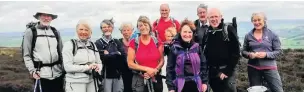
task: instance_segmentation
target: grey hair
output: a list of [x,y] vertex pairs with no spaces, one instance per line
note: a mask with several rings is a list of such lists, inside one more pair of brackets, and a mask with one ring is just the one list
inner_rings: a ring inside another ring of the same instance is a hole
[[251,21],[253,21],[253,17],[255,16],[259,16],[263,17],[266,22],[267,20],[267,18],[265,13],[261,12],[254,12],[251,17]]
[[263,12],[254,12],[251,17],[251,22],[253,22],[253,17],[255,16],[259,16],[263,17],[264,21],[265,28],[267,24],[266,25],[267,18],[266,14]]
[[196,8],[199,9],[197,8],[202,8],[207,10],[208,8],[208,6],[206,4],[202,3],[203,4],[198,4],[200,5]]
[[109,19],[105,19],[101,22],[100,27],[103,28],[101,26],[103,23],[108,25],[114,27],[114,22],[113,18]]
[[122,23],[119,29],[121,31],[126,27],[128,27],[132,29],[133,31],[133,27],[132,23]]
[[207,11],[208,7],[206,4],[202,3],[203,4],[199,4],[199,7],[198,5],[197,10],[200,8],[206,9]]

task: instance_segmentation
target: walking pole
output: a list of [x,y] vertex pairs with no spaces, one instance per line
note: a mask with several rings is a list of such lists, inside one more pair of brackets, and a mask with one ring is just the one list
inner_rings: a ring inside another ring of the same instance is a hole
[[36,92],[38,82],[37,78],[35,81],[34,90],[33,92]]
[[151,78],[149,79],[144,79],[144,83],[147,87],[148,88],[148,92],[154,92],[154,89],[152,79]]
[[38,80],[40,92],[42,92],[41,81],[40,79]]
[[[38,86],[40,91],[39,92],[42,92],[41,82],[40,82],[40,79],[36,79],[36,81],[35,81],[34,92],[38,92],[36,90],[37,89],[37,85]],[[39,86],[38,85],[39,85]]]
[[99,83],[95,81],[97,81],[95,76],[95,72],[96,71],[92,70],[93,81],[94,81],[95,92],[98,92],[97,87],[98,84],[95,83]]
[[[41,82],[40,79],[36,79],[34,88],[34,92],[38,92],[36,91],[38,84],[39,86],[39,92],[42,92]],[[37,71],[40,71],[40,66],[42,62],[40,64],[39,62],[36,72],[33,72],[37,74]]]

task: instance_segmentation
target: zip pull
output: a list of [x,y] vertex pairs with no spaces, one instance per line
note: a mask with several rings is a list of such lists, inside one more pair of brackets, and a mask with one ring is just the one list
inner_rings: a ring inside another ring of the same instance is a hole
[[186,51],[187,58],[190,58],[189,53],[189,48],[187,48]]

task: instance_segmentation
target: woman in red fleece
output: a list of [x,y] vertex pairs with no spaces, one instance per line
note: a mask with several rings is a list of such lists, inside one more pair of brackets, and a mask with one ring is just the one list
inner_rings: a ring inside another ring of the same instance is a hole
[[163,88],[161,77],[159,74],[159,69],[161,69],[163,65],[164,61],[163,54],[163,46],[161,42],[157,42],[160,41],[156,38],[150,35],[151,33],[151,25],[149,19],[145,16],[140,16],[138,20],[138,22],[137,26],[140,32],[140,36],[136,38],[131,40],[130,43],[128,50],[128,58],[127,56],[128,64],[129,68],[130,68],[134,71],[135,71],[133,76],[132,83],[133,92],[150,92],[154,89],[154,92],[162,92]]

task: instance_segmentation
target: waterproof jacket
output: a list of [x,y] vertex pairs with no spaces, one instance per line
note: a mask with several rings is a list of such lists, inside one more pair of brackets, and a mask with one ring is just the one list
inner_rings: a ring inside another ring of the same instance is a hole
[[[59,31],[57,31],[59,38],[57,43],[57,40],[53,32],[50,27],[44,28],[38,28],[39,25],[36,25],[35,27],[38,35],[36,41],[35,46],[32,50],[33,31],[30,28],[25,31],[24,38],[22,45],[23,54],[23,58],[25,65],[31,74],[37,70],[38,69],[34,67],[34,63],[32,62],[42,62],[42,64],[50,64],[55,62],[60,61],[61,56],[59,54],[61,51],[62,47],[62,43]],[[62,75],[62,71],[63,69],[61,64],[56,64],[56,65],[49,67],[50,66],[42,67],[41,66],[40,73],[40,77],[43,78],[49,79],[51,80],[61,76]],[[58,50],[57,47],[57,46],[59,46]],[[33,58],[31,57],[32,55],[33,57]]]
[[[166,80],[167,85],[169,90],[174,90],[178,92],[182,92],[181,91],[183,88],[185,81],[189,81],[193,80],[197,83],[197,87],[201,92],[202,83],[205,84],[207,84],[208,78],[208,73],[207,62],[205,58],[204,54],[202,54],[202,51],[198,43],[194,43],[188,48],[183,47],[179,42],[175,42],[169,54],[168,58]],[[192,69],[188,70],[184,70],[186,69],[185,64],[186,60],[190,60]],[[189,74],[189,72],[184,72],[186,71],[192,71],[190,74],[190,75],[193,74],[192,76],[189,76]]]
[[[72,41],[68,41],[64,43],[63,51],[62,52],[63,56],[63,60],[64,68],[66,72],[66,82],[70,82],[87,83],[93,81],[92,71],[93,70],[89,69],[89,65],[93,63],[102,65],[101,64],[101,61],[99,55],[100,54],[96,52],[97,50],[96,46],[91,46],[90,41],[82,42],[80,40],[76,40],[77,45],[75,45],[75,48],[79,48],[75,51],[75,55],[74,56],[73,49],[74,49]],[[89,49],[91,47],[96,47],[93,49],[94,48]],[[84,49],[79,49],[82,48]],[[95,45],[94,43],[93,45]],[[101,66],[100,67],[101,69]]]

